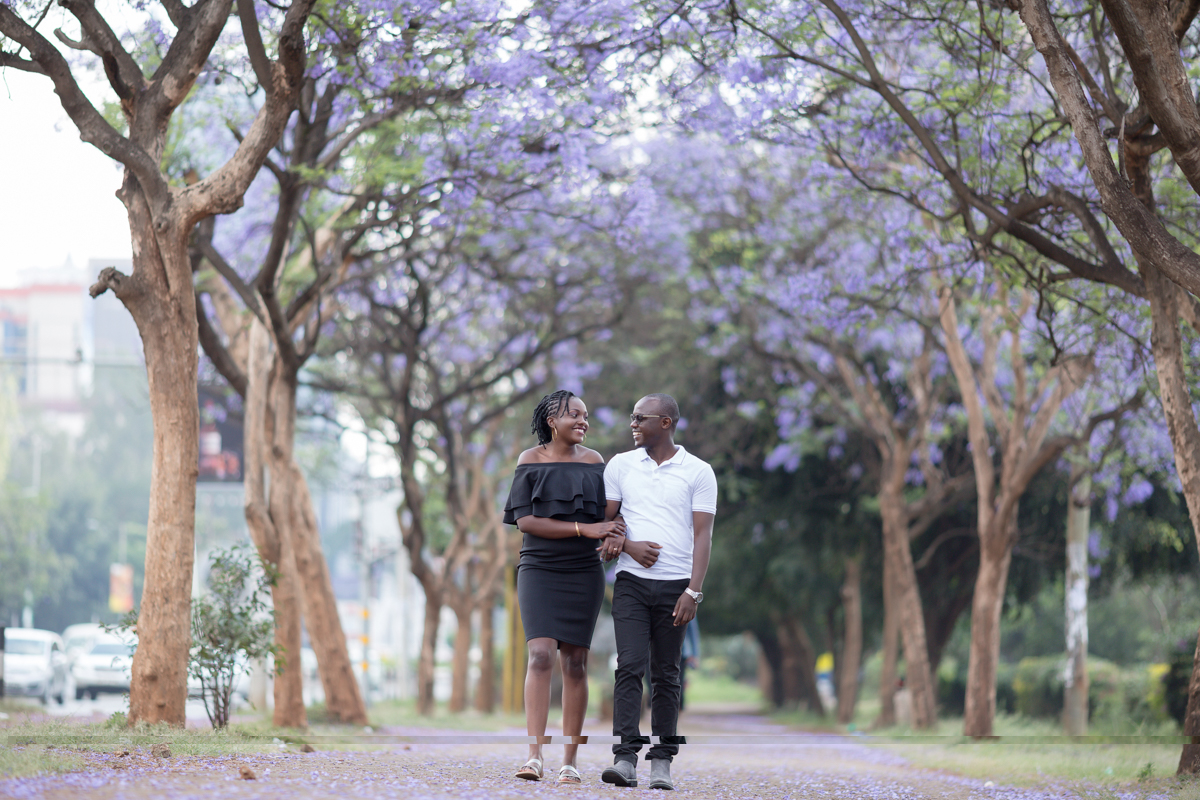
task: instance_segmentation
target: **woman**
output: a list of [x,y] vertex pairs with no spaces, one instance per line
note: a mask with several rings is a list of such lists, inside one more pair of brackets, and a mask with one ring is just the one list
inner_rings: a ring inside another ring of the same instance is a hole
[[[603,568],[597,550],[607,559],[619,555],[623,542],[624,522],[604,520],[606,503],[603,481],[604,461],[598,453],[582,445],[589,427],[587,408],[581,399],[564,389],[541,398],[530,425],[539,445],[520,454],[503,522],[517,525],[524,535],[518,568],[517,593],[529,654],[525,690],[527,731],[538,743],[545,734],[549,709],[551,673],[556,649],[563,673],[563,735],[580,737],[588,700],[587,656],[604,593]],[[557,782],[567,784],[582,783],[576,764],[577,744],[567,744]],[[529,758],[516,774],[520,778],[539,781],[543,775],[542,745],[530,744]]]

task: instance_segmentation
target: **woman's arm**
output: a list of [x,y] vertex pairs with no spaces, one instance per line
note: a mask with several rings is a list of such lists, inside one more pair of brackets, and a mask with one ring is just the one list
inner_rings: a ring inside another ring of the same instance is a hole
[[601,539],[612,533],[624,534],[625,528],[624,520],[615,520],[596,523],[577,523],[554,519],[528,515],[516,519],[517,527],[524,533],[547,539],[566,539],[580,536],[593,539]]

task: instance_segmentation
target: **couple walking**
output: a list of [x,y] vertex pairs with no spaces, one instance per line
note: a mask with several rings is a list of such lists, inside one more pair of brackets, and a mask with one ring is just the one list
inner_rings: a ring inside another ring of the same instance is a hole
[[[607,466],[598,452],[582,446],[589,426],[586,404],[570,391],[558,391],[541,399],[530,425],[540,444],[521,454],[503,519],[524,533],[516,587],[529,655],[524,697],[529,735],[537,737],[516,777],[539,781],[544,773],[541,739],[546,733],[552,668],[556,649],[563,673],[563,734],[580,737],[588,699],[587,658],[604,591],[603,560],[618,558],[612,604],[617,650],[613,718],[614,764],[603,771],[602,781],[621,786],[638,786],[636,767],[639,750],[651,740],[639,733],[643,677],[648,665],[652,684],[651,728],[660,741],[649,749],[650,788],[674,789],[669,768],[683,738],[676,735],[681,691],[680,655],[687,625],[696,615],[709,558],[718,491],[712,467],[672,442],[680,414],[676,401],[667,394],[650,394],[638,401],[629,418],[635,449],[614,456]],[[578,744],[567,744],[557,782],[572,785],[583,782],[576,764]]]

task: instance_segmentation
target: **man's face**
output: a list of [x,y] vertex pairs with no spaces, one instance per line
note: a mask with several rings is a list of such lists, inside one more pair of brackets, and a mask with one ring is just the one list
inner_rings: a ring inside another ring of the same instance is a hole
[[644,397],[635,404],[631,417],[630,426],[634,441],[635,447],[650,447],[656,444],[669,434],[671,421],[669,417],[663,416],[661,407],[656,400]]

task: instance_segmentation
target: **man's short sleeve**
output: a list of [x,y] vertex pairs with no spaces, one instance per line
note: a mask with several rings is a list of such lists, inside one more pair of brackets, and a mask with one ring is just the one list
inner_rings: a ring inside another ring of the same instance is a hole
[[620,465],[622,460],[619,455],[609,460],[605,466],[603,477],[605,490],[606,500],[615,501],[623,501],[623,496],[621,491],[620,480],[623,471]]
[[717,509],[717,483],[714,472],[710,466],[706,464],[697,476],[692,495],[692,512],[703,512],[715,514]]

